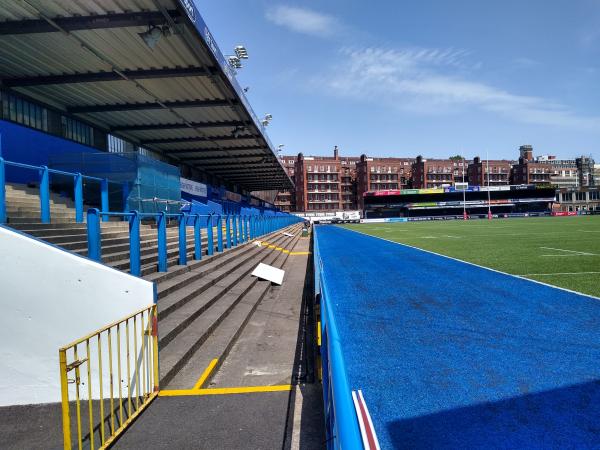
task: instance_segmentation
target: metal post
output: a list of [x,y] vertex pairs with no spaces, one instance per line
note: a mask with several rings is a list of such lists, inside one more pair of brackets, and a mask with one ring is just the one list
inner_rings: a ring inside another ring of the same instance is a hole
[[132,211],[132,215],[129,219],[129,236],[130,258],[130,273],[135,276],[141,276],[141,266],[140,243],[140,219],[137,211]]
[[130,187],[128,182],[124,182],[126,183],[123,183],[122,197],[123,205],[123,211],[125,212],[130,212],[128,200],[130,192]]
[[239,242],[240,244],[244,242],[244,231],[243,233],[244,227],[244,216],[240,214],[239,218],[239,222],[238,226],[239,230]]
[[74,178],[74,196],[76,215],[76,222],[79,223],[83,222],[83,178],[81,173],[77,173]]
[[71,450],[72,446],[71,430],[69,404],[68,387],[67,364],[66,350],[62,349],[59,352],[60,380],[61,386],[62,421],[63,425],[63,445],[64,450]]
[[242,219],[242,236],[243,242],[247,242],[248,238],[247,233],[248,229],[247,222],[247,216],[244,215]]
[[223,251],[223,239],[222,220],[222,216],[223,215],[219,214],[217,220],[217,248],[218,252],[222,253]]
[[210,256],[214,254],[214,250],[213,229],[213,222],[212,218],[214,213],[211,213],[208,218],[207,227],[207,245],[208,249],[207,250],[207,254]]
[[40,170],[40,198],[41,220],[42,223],[50,223],[51,219],[50,214],[50,196],[49,187],[50,189],[49,171],[47,166],[42,166]]
[[6,223],[6,193],[5,180],[6,182],[5,173],[5,166],[4,159],[0,156],[0,223]]
[[234,214],[233,217],[233,246],[237,246],[238,245],[237,232],[237,215]]
[[225,221],[226,219],[226,234],[227,244],[227,248],[230,249],[232,245],[231,232],[231,226],[230,221],[231,223],[231,219],[230,215],[227,215]]
[[202,259],[201,232],[200,231],[200,215],[195,213],[194,218],[194,257],[197,261]]
[[99,209],[93,208],[87,211],[87,227],[88,249],[88,258],[96,261],[101,262],[101,235]]
[[[109,191],[108,186],[109,188],[108,180],[104,178],[101,182],[101,211],[104,212],[109,212]],[[103,216],[102,220],[104,221],[108,220],[108,216]]]
[[186,225],[187,218],[186,214],[182,213],[179,218],[179,265],[187,265],[187,258]]
[[163,212],[158,213],[157,219],[158,231],[157,229],[158,237],[158,272],[167,272],[167,244],[166,221],[166,214],[163,210]]

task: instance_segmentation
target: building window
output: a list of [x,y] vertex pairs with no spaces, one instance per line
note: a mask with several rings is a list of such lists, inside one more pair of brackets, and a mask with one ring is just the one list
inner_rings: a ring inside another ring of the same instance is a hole
[[93,131],[92,127],[72,118],[63,116],[62,117],[63,136],[66,138],[83,144],[93,146]]
[[47,132],[48,130],[48,110],[45,108],[33,103],[10,94],[3,92],[1,99],[2,107],[1,109],[3,118],[32,128]]

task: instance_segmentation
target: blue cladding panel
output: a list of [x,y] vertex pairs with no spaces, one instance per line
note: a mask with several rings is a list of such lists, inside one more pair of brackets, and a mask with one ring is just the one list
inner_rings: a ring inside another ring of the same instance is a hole
[[[39,166],[50,165],[51,156],[57,154],[68,154],[97,153],[99,150],[22,126],[0,119],[0,136],[2,157],[6,160]],[[6,173],[7,181],[18,183],[39,182],[39,174],[35,171],[11,167],[6,167]]]

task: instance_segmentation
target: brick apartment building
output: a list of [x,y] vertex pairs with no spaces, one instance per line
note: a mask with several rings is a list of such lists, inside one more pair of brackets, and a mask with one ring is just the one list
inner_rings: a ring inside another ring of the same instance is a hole
[[[296,211],[296,198],[294,190],[282,190],[277,193],[274,204],[281,210],[287,212],[291,212]],[[280,159],[286,171],[291,178],[295,181],[295,167],[297,156],[282,156]]]
[[482,161],[477,155],[470,164],[468,164],[466,181],[468,181],[469,185],[480,186],[485,186],[489,184],[491,186],[506,185],[510,184],[510,175],[513,162],[509,160],[496,160]]
[[357,209],[356,180],[356,164],[360,158],[354,157],[340,157],[338,148],[335,146],[333,157],[325,156],[305,156],[301,153],[296,157],[293,172],[293,177],[295,184],[295,204],[298,211],[329,211]]
[[410,176],[412,165],[415,160],[412,158],[372,158],[362,154],[356,165],[356,189],[358,208],[363,210],[363,194],[369,191],[407,189],[410,185]]
[[279,191],[274,204],[284,211],[299,211],[310,212],[363,209],[363,194],[369,191],[413,188],[418,189],[438,188],[453,185],[464,180],[473,186],[521,184],[552,185],[561,188],[594,186],[596,178],[596,167],[591,157],[583,157],[570,160],[559,160],[552,156],[542,156],[534,158],[532,145],[522,145],[519,149],[519,159],[516,163],[509,160],[486,160],[476,157],[471,161],[458,158],[443,159],[407,158],[379,158],[363,155],[359,157],[341,157],[336,145],[332,156],[305,156],[301,153],[296,156],[281,156],[282,163],[295,183],[295,191]]
[[455,177],[459,177],[458,168],[462,161],[447,159],[425,159],[419,155],[412,165],[411,174],[411,186],[416,189],[437,188],[445,186],[454,185]]
[[547,185],[551,184],[551,177],[554,172],[552,166],[543,162],[539,162],[534,159],[532,146],[528,145],[524,145],[520,147],[520,156],[517,164],[512,164],[510,180],[511,184],[524,184]]

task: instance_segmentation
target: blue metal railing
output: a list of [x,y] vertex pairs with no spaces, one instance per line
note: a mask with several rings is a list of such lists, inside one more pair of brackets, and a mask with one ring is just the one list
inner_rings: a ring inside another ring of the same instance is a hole
[[[159,213],[140,213],[136,211],[126,212],[104,212],[94,208],[87,211],[88,258],[102,262],[101,222],[111,217],[118,217],[129,221],[129,236],[130,274],[141,277],[141,249],[140,227],[142,219],[155,219],[157,227],[158,272],[166,272],[168,268],[167,233],[167,220],[178,220],[178,265],[187,265],[187,227],[191,222],[194,229],[194,260],[201,260],[203,255],[201,229],[204,227],[207,240],[207,255],[213,255],[215,250],[214,233],[214,227],[217,235],[216,252],[224,252],[224,241],[228,249],[255,238],[275,231],[303,220],[293,215],[273,216],[224,215],[214,214],[205,215],[182,213],[175,214]],[[225,242],[223,235],[224,229],[226,236]]]
[[320,257],[318,241],[318,233],[315,229],[315,236],[313,248],[314,260],[315,292],[320,298],[321,357],[322,373],[323,397],[325,412],[326,440],[328,449],[363,450],[361,434],[349,385],[339,336],[333,311],[331,305],[332,300],[328,293],[326,277],[324,275],[323,264]]
[[6,207],[6,166],[37,171],[39,172],[40,190],[39,196],[40,202],[40,218],[42,223],[50,223],[51,219],[50,198],[50,174],[62,175],[73,178],[74,192],[75,214],[76,222],[83,223],[84,215],[83,182],[87,180],[99,182],[100,186],[101,211],[105,213],[109,212],[109,183],[113,183],[107,179],[63,171],[49,168],[46,166],[37,166],[5,160],[0,156],[0,223],[6,223],[7,218]]

